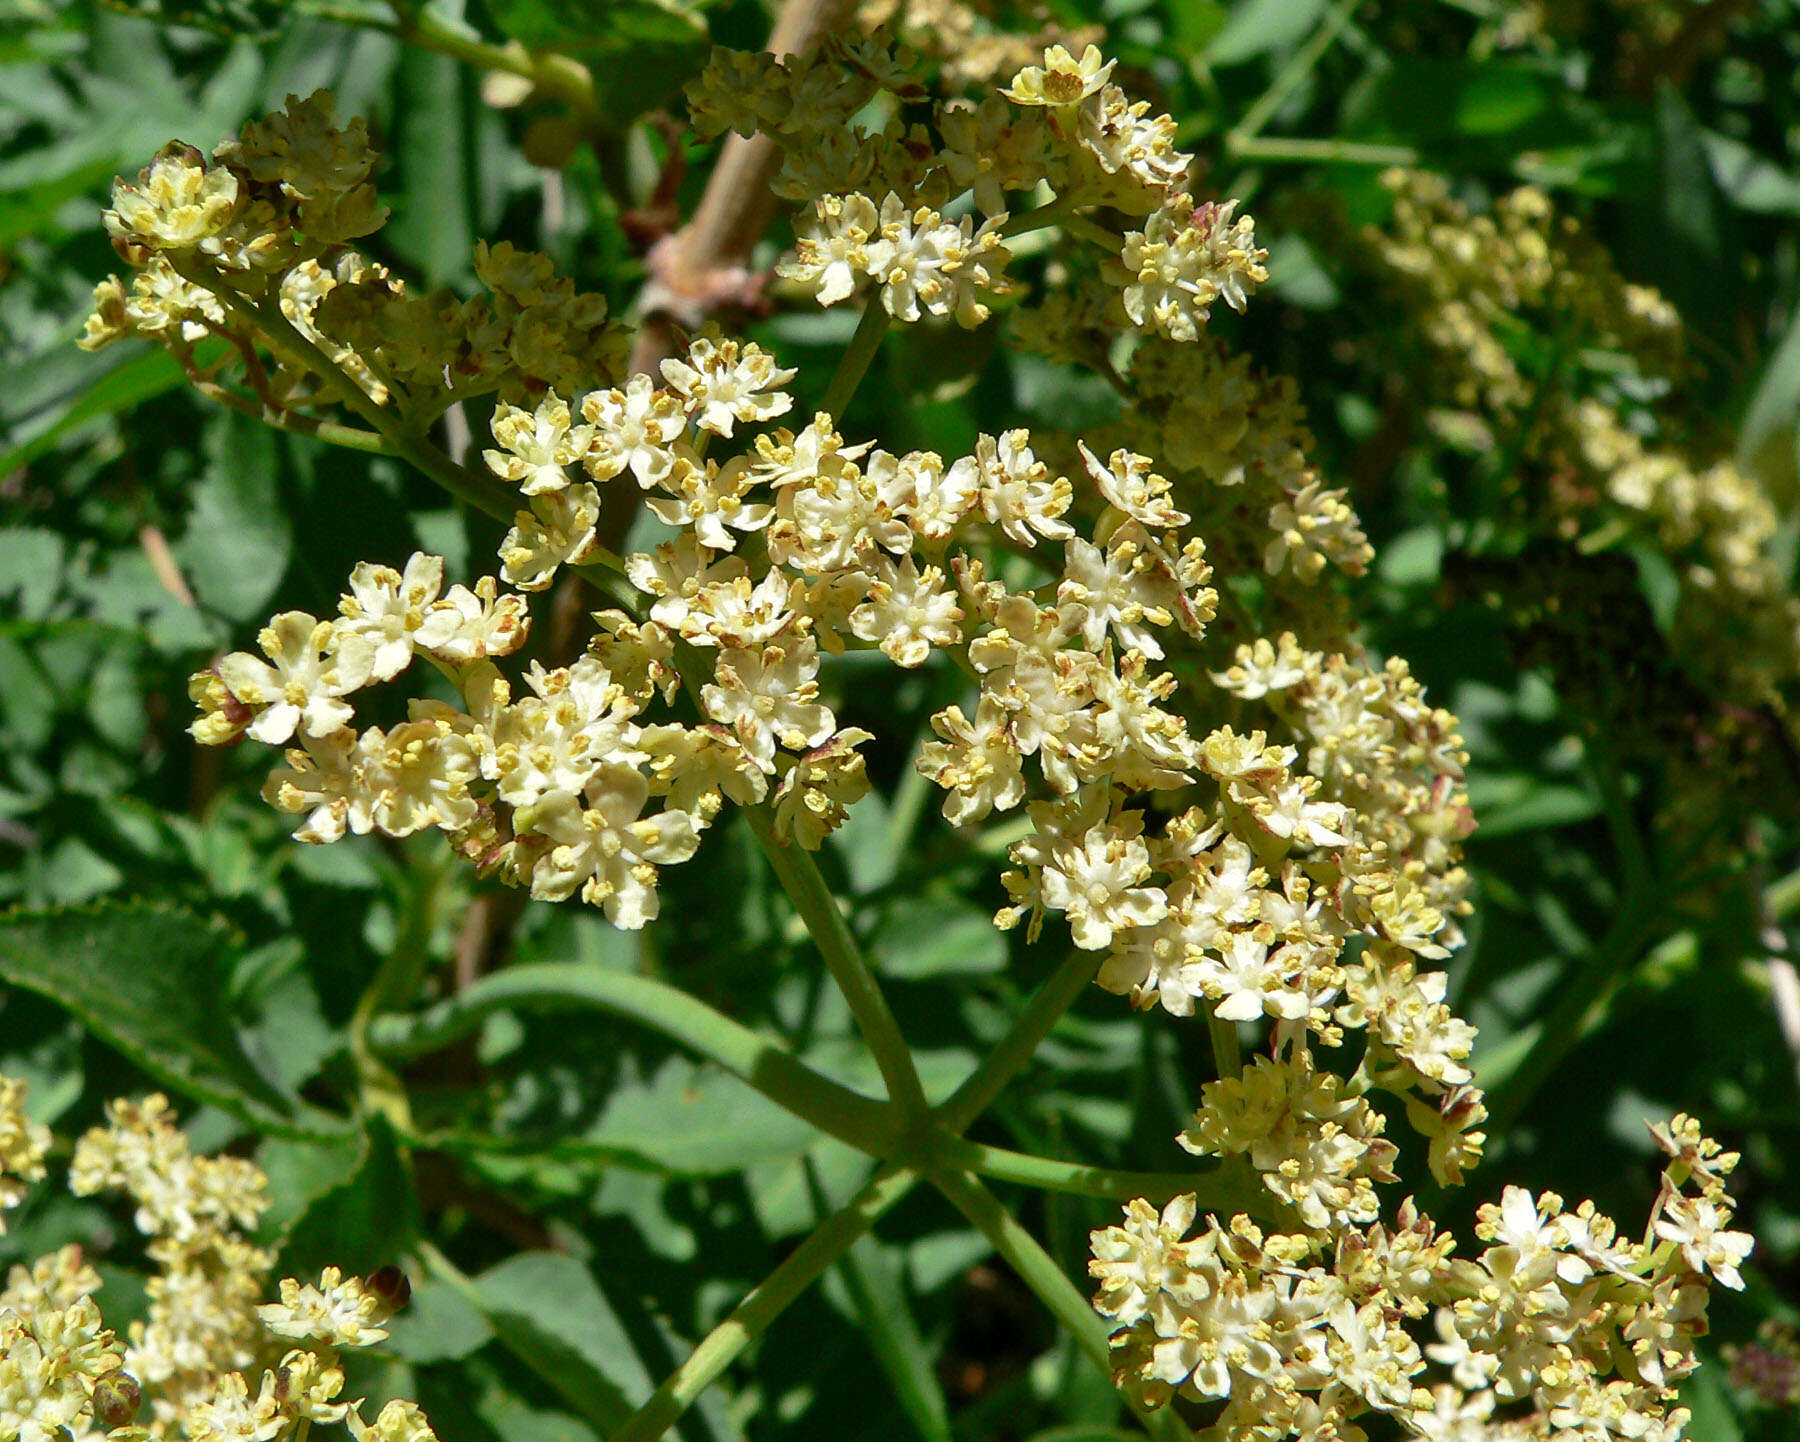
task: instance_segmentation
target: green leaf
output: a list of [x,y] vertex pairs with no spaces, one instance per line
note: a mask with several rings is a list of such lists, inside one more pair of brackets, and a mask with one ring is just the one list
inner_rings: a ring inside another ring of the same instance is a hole
[[325,1114],[301,1110],[255,1070],[225,1009],[226,985],[242,941],[230,927],[181,908],[144,902],[119,902],[89,908],[10,912],[0,917],[0,979],[47,997],[72,1013],[93,1032],[169,1087],[278,1135],[330,1135],[336,1128]]
[[1316,28],[1327,8],[1327,0],[1240,0],[1204,52],[1208,63],[1225,66],[1238,64],[1270,51],[1286,49],[1300,42]]
[[714,1175],[737,1171],[757,1160],[795,1155],[816,1142],[818,1131],[734,1077],[713,1067],[671,1057],[648,1082],[619,1088],[609,1100],[599,1122],[582,1140],[619,1156],[637,1158],[638,1164],[680,1175]]
[[653,1390],[653,1382],[617,1314],[585,1265],[570,1256],[547,1252],[529,1252],[511,1258],[474,1279],[475,1296],[502,1343],[556,1390],[573,1410],[599,1428],[603,1435],[616,1429]]
[[366,1162],[368,1147],[366,1134],[346,1130],[341,1136],[319,1141],[280,1137],[266,1138],[256,1151],[256,1162],[268,1178],[271,1204],[261,1223],[265,1235],[284,1237],[299,1219],[323,1197],[352,1180]]
[[853,1245],[834,1270],[849,1294],[850,1312],[875,1355],[917,1435],[927,1442],[949,1442],[952,1436],[946,1399],[936,1374],[934,1358],[916,1318],[907,1284],[904,1253],[867,1235]]
[[396,1261],[411,1249],[420,1227],[418,1200],[406,1159],[387,1120],[378,1114],[367,1116],[361,1163],[352,1175],[318,1196],[288,1230],[280,1260],[285,1275],[302,1275],[330,1264],[365,1273]]
[[1758,380],[1741,424],[1737,452],[1738,463],[1784,493],[1793,481],[1796,466],[1794,448],[1797,422],[1800,418],[1800,311],[1796,311]]
[[475,232],[471,201],[473,181],[469,171],[470,119],[473,101],[472,82],[464,66],[449,58],[410,48],[403,54],[395,76],[396,132],[392,148],[397,180],[383,189],[393,214],[383,236],[422,271],[427,284],[433,287],[461,279],[469,273]]
[[968,901],[950,895],[905,898],[890,908],[872,947],[876,964],[884,975],[911,980],[950,976],[992,975],[1005,969],[1007,958],[1006,940],[993,926],[991,916]]
[[[0,196],[0,247],[12,246],[28,235],[54,230],[56,214],[66,203],[88,194],[104,184],[113,175],[115,167],[110,156],[83,163],[62,175]],[[93,224],[93,211],[88,211],[87,224]]]
[[1518,772],[1501,774],[1472,772],[1469,777],[1470,804],[1478,825],[1478,834],[1485,839],[1524,831],[1552,829],[1585,821],[1599,814],[1601,806],[1594,794],[1584,787],[1548,781],[1528,773]]
[[286,570],[292,548],[292,527],[280,502],[277,481],[279,463],[274,432],[250,418],[229,412],[214,416],[208,430],[208,463],[195,488],[195,500],[186,531],[174,549],[202,604],[237,623],[263,618]]
[[494,1331],[485,1315],[457,1287],[427,1277],[415,1282],[407,1306],[390,1321],[387,1349],[413,1364],[455,1361],[469,1355],[494,1337]]
[[65,435],[94,420],[127,409],[183,384],[185,379],[178,364],[164,350],[141,350],[112,363],[97,361],[83,367],[82,377],[69,391],[44,398],[30,417],[8,417],[4,403],[0,401],[0,418],[16,441],[11,448],[0,453],[0,474],[12,472],[52,449]]
[[1700,141],[1715,180],[1721,191],[1740,209],[1762,213],[1800,215],[1800,176],[1780,166],[1742,142],[1714,131],[1701,131]]
[[227,36],[268,37],[278,32],[287,23],[294,6],[277,0],[102,0],[108,7],[132,16],[165,24],[202,28]]

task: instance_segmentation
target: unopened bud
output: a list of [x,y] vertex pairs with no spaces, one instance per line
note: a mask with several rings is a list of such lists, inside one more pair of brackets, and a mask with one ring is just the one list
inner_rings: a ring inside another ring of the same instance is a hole
[[141,1388],[137,1380],[122,1370],[115,1370],[96,1379],[92,1395],[92,1410],[95,1421],[108,1431],[128,1426],[137,1416],[141,1400]]
[[412,1288],[408,1278],[398,1266],[390,1264],[380,1268],[366,1278],[364,1284],[365,1290],[377,1297],[389,1312],[403,1308],[410,1298]]

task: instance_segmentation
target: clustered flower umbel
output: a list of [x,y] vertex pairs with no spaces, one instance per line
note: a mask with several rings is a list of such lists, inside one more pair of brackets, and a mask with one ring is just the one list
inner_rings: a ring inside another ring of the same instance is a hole
[[[1635,532],[1654,539],[1675,564],[1682,596],[1673,611],[1672,638],[1688,669],[1734,705],[1788,717],[1787,693],[1800,678],[1800,607],[1774,545],[1782,513],[1766,489],[1713,443],[1685,435],[1669,398],[1684,378],[1683,337],[1679,314],[1656,290],[1623,281],[1599,246],[1542,191],[1528,185],[1496,198],[1491,214],[1474,214],[1434,175],[1396,170],[1383,177],[1396,202],[1392,223],[1367,238],[1410,322],[1432,350],[1429,373],[1438,392],[1426,422],[1452,448],[1480,454],[1511,447],[1549,477],[1539,520],[1565,538]],[[1540,384],[1509,343],[1523,319],[1560,339],[1555,385]],[[1739,639],[1731,647],[1716,644],[1727,629]]]
[[[1118,316],[1143,331],[1185,342],[1196,340],[1215,300],[1242,311],[1249,291],[1268,278],[1250,217],[1234,217],[1235,202],[1197,201],[1187,188],[1194,158],[1174,148],[1175,121],[1109,82],[1114,65],[1090,44],[1078,58],[1058,44],[978,104],[963,100],[934,103],[930,127],[891,117],[881,131],[858,131],[851,121],[879,91],[914,101],[925,94],[908,56],[873,42],[839,42],[811,60],[719,51],[689,93],[701,134],[730,130],[771,135],[784,152],[777,192],[811,205],[797,226],[796,252],[776,270],[828,306],[870,283],[891,316],[912,322],[927,312],[973,326],[988,318],[988,297],[1007,294],[1009,196],[1051,196],[1059,210],[1101,206],[1142,218],[1142,227],[1107,239],[1102,266]],[[981,217],[945,218],[945,206],[967,194]]]
[[[1400,1323],[1446,1307],[1464,1347],[1504,1361],[1460,1368],[1463,1412],[1533,1398],[1561,1431],[1662,1427],[1664,1382],[1685,1367],[1707,1266],[1667,1274],[1619,1325],[1639,1360],[1603,1381],[1607,1318],[1551,1285],[1627,1286],[1609,1223],[1545,1200],[1541,1227],[1591,1240],[1592,1258],[1506,1273],[1524,1293],[1461,1292],[1442,1279],[1450,1243],[1408,1205],[1385,1231],[1378,1187],[1396,1181],[1390,1114],[1424,1136],[1433,1178],[1454,1185],[1480,1156],[1485,1109],[1468,1064],[1474,1032],[1447,1007],[1446,959],[1469,907],[1459,845],[1471,829],[1455,718],[1428,703],[1404,663],[1365,655],[1316,576],[1366,566],[1369,548],[1345,500],[1310,470],[1293,389],[1234,365],[1199,327],[1213,298],[1239,305],[1261,270],[1246,221],[1191,200],[1169,122],[1119,93],[1101,56],[1052,49],[997,97],[942,111],[943,163],[925,135],[863,137],[890,185],[821,188],[788,273],[829,303],[874,280],[882,307],[904,322],[939,313],[973,324],[999,283],[1004,193],[1059,182],[1058,200],[1147,216],[1089,276],[1114,291],[1101,307],[1077,289],[1049,302],[1037,333],[1073,356],[1112,306],[1141,329],[1129,374],[1145,394],[1112,429],[1087,437],[1002,429],[953,459],[846,439],[829,413],[793,419],[792,372],[759,346],[705,332],[651,374],[551,384],[515,365],[492,417],[485,466],[520,499],[495,575],[449,586],[441,557],[358,566],[334,616],[278,615],[258,643],[194,677],[202,742],[250,738],[287,749],[264,792],[310,842],[439,828],[479,867],[548,900],[580,896],[629,929],[657,915],[659,868],[689,859],[728,804],[769,807],[778,840],[816,849],[868,790],[861,729],[839,723],[825,658],[863,648],[915,669],[944,651],[972,682],[965,699],[938,712],[918,761],[954,827],[977,828],[1024,809],[998,924],[1036,936],[1055,912],[1105,988],[1144,1008],[1257,1031],[1265,1044],[1248,1070],[1210,1083],[1180,1145],[1255,1170],[1283,1232],[1268,1239],[1245,1217],[1208,1220],[1207,1241],[1177,1245],[1195,1212],[1132,1210],[1134,1232],[1097,1234],[1104,1267],[1149,1243],[1138,1301],[1108,1283],[1100,1305],[1120,1322],[1121,1379],[1157,1402],[1177,1392],[1226,1404],[1225,1437],[1358,1436],[1348,1418],[1373,1406],[1450,1437],[1412,1381],[1424,1363]],[[901,61],[880,47],[838,42],[832,65],[721,54],[697,87],[697,112],[787,144],[788,175],[851,163],[828,146],[792,142],[821,116],[909,86]],[[619,606],[598,612],[587,653],[567,666],[501,669],[527,636],[530,598],[567,566],[606,564]],[[1227,642],[1211,632],[1222,598],[1194,513],[1220,514],[1219,490],[1253,497],[1224,551],[1233,571],[1262,570],[1265,612],[1297,618],[1268,636],[1240,618]],[[1690,1228],[1700,1257],[1743,1251],[1726,1224],[1719,1163],[1699,1200],[1665,1194],[1656,1225]],[[595,529],[608,489],[642,497],[669,537],[620,560],[601,551]],[[400,725],[358,727],[353,699],[423,659],[451,689],[415,699]],[[398,359],[321,329],[320,344],[346,372],[391,388]],[[505,268],[563,296],[544,259],[513,253]],[[988,220],[942,218],[965,189]],[[1521,1203],[1508,1198],[1489,1230],[1510,1237]]]
[[[11,1271],[0,1294],[0,1435],[18,1442],[142,1442],[181,1435],[191,1442],[283,1442],[319,1425],[342,1424],[356,1442],[436,1442],[417,1404],[395,1399],[365,1422],[360,1401],[344,1399],[340,1349],[375,1345],[388,1335],[382,1324],[411,1290],[397,1268],[385,1268],[364,1280],[328,1266],[317,1284],[283,1279],[277,1302],[261,1305],[272,1257],[245,1238],[267,1208],[266,1177],[248,1160],[194,1155],[162,1095],[110,1103],[107,1123],[77,1141],[67,1179],[77,1196],[120,1191],[135,1205],[135,1224],[158,1271],[148,1281],[149,1312],[121,1338],[105,1325],[94,1297],[102,1280],[75,1243]],[[22,1118],[24,1084],[0,1076],[0,1129]]]
[[[1195,1236],[1195,1198],[1179,1197],[1160,1212],[1141,1200],[1128,1205],[1125,1224],[1094,1233],[1091,1271],[1101,1284],[1096,1304],[1113,1325],[1120,1382],[1153,1402],[1174,1395],[1219,1405],[1215,1435],[1232,1438],[1364,1437],[1355,1419],[1373,1411],[1396,1417],[1411,1434],[1444,1442],[1553,1439],[1668,1441],[1679,1436],[1689,1414],[1672,1406],[1676,1384],[1697,1366],[1693,1341],[1703,1333],[1710,1281],[1738,1289],[1751,1238],[1728,1229],[1732,1212],[1723,1181],[1739,1159],[1703,1137],[1691,1117],[1651,1129],[1669,1159],[1647,1227],[1634,1241],[1588,1203],[1568,1209],[1560,1196],[1507,1186],[1499,1203],[1481,1206],[1475,1235],[1488,1245],[1474,1258],[1455,1257],[1455,1241],[1406,1201],[1392,1223],[1268,1233],[1240,1215],[1227,1225],[1211,1216]],[[1264,1101],[1261,1114],[1277,1126],[1304,1127],[1331,1111],[1331,1096],[1304,1088],[1289,1094],[1292,1116]],[[1361,1141],[1351,1130],[1336,1137],[1340,1149]]]
[[[608,322],[604,297],[576,291],[546,257],[500,244],[477,243],[473,267],[490,294],[462,300],[447,290],[419,294],[348,246],[385,224],[369,178],[378,160],[361,119],[339,123],[328,91],[290,98],[285,111],[250,124],[207,156],[192,146],[172,142],[136,180],[117,180],[105,221],[116,250],[136,269],[129,285],[112,276],[98,285],[82,345],[93,350],[132,335],[162,343],[195,381],[210,384],[254,353],[262,338],[232,301],[274,304],[300,344],[316,346],[350,385],[420,424],[456,401],[493,392],[518,400],[556,386],[564,392],[623,372],[629,341],[624,327]],[[244,366],[245,379],[275,416],[336,398],[320,392],[319,376],[285,353]],[[195,348],[210,336],[233,344],[211,360]]]

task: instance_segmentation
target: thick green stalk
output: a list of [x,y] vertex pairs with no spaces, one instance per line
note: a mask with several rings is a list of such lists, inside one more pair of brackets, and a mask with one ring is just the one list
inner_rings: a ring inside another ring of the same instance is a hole
[[1031,999],[1005,1037],[947,1101],[935,1110],[934,1119],[944,1131],[959,1136],[985,1109],[1011,1079],[1028,1064],[1045,1035],[1091,981],[1100,962],[1098,953],[1074,950]]
[[627,972],[565,963],[535,963],[510,968],[481,979],[462,993],[415,1016],[375,1018],[369,1029],[370,1045],[382,1056],[399,1059],[427,1054],[475,1031],[489,1015],[510,1010],[563,1011],[596,1010],[635,1022],[714,1062],[825,1133],[878,1157],[887,1154],[898,1131],[886,1105],[862,1096],[810,1069],[774,1040],[753,1031],[675,987]]
[[893,320],[883,303],[881,289],[871,291],[851,341],[840,359],[819,408],[831,416],[835,422],[839,420],[865,375]]
[[1419,162],[1418,150],[1408,146],[1348,141],[1325,138],[1304,138],[1240,136],[1230,142],[1231,153],[1240,160],[1254,161],[1413,166]]
[[[934,1172],[929,1179],[982,1234],[1069,1333],[1083,1354],[1109,1378],[1113,1375],[1108,1328],[1088,1300],[1024,1226],[977,1177],[962,1171]],[[1177,1415],[1166,1409],[1149,1409],[1126,1395],[1148,1432],[1160,1439],[1190,1439],[1192,1434]]]
[[1272,1221],[1276,1213],[1267,1190],[1222,1168],[1191,1172],[1155,1173],[1115,1170],[1009,1150],[954,1138],[935,1139],[928,1152],[933,1160],[990,1178],[1045,1190],[1123,1202],[1142,1198],[1159,1207],[1178,1195],[1196,1193],[1202,1210],[1231,1216],[1241,1212]]
[[608,1442],[655,1442],[754,1339],[888,1210],[917,1184],[920,1175],[908,1167],[890,1164],[877,1173],[846,1206],[819,1226],[695,1348],[686,1361],[661,1384],[652,1398],[612,1435]]
[[1258,134],[1292,93],[1301,85],[1331,47],[1348,23],[1360,0],[1341,0],[1326,16],[1320,25],[1225,138],[1227,149],[1236,155],[1239,145]]
[[873,972],[855,940],[835,899],[809,853],[800,847],[783,844],[773,833],[772,811],[765,805],[745,807],[744,812],[761,848],[803,921],[844,997],[882,1075],[890,1099],[906,1121],[922,1120],[928,1109],[914,1060]]

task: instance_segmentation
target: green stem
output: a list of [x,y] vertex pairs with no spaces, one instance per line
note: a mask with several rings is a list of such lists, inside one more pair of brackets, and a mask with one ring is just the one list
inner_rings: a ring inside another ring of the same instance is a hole
[[534,54],[518,43],[496,45],[482,40],[475,31],[455,24],[431,9],[408,7],[397,21],[345,4],[319,3],[315,0],[296,0],[295,9],[313,17],[384,33],[475,67],[511,74],[530,81],[540,92],[561,100],[590,122],[598,115],[595,87],[586,66],[556,54]]
[[1327,52],[1348,23],[1360,0],[1341,0],[1326,16],[1322,23],[1226,137],[1227,147],[1235,152],[1237,146],[1258,134],[1292,93],[1299,87]]
[[1075,213],[1077,203],[1071,196],[1063,195],[1031,210],[1012,215],[1000,226],[999,233],[1004,238],[1011,238],[1045,228],[1061,225],[1065,218]]
[[892,318],[884,306],[881,291],[877,289],[870,294],[851,341],[839,361],[819,409],[830,415],[835,422],[839,420],[865,375],[891,324]]
[[194,387],[205,397],[276,428],[317,439],[340,447],[373,454],[393,456],[398,455],[381,434],[292,411],[274,411],[251,399],[214,382],[197,380]]
[[892,1147],[897,1129],[886,1105],[862,1096],[810,1069],[779,1044],[717,1011],[678,988],[626,972],[566,963],[536,963],[512,967],[483,978],[460,994],[414,1016],[379,1017],[368,1030],[372,1047],[382,1056],[397,1059],[419,1056],[439,1049],[478,1029],[489,1015],[515,1009],[553,1012],[595,1010],[636,1022],[714,1062],[820,1130],[873,1155],[882,1156]]
[[1207,1023],[1218,1079],[1235,1078],[1241,1074],[1243,1065],[1239,1038],[1236,1023],[1217,1017],[1209,1006],[1207,1013]]
[[800,847],[783,844],[773,833],[772,811],[766,804],[742,808],[756,839],[803,921],[842,994],[880,1070],[890,1098],[905,1122],[923,1119],[929,1111],[915,1063],[876,977],[858,946],[837,903],[809,853]]
[[517,509],[517,498],[496,483],[492,484],[458,464],[423,435],[409,429],[350,380],[323,350],[300,332],[275,307],[256,304],[233,292],[223,277],[212,276],[188,263],[172,262],[183,277],[210,291],[225,309],[260,338],[278,358],[297,368],[314,373],[346,406],[364,419],[401,456],[467,505],[509,524]]
[[405,906],[395,941],[359,998],[348,1027],[348,1041],[362,1105],[386,1116],[402,1136],[412,1133],[410,1102],[403,1083],[378,1053],[371,1040],[371,1031],[380,1014],[410,1003],[417,993],[429,962],[429,947],[446,870],[439,852],[428,859],[414,851]]
[[1418,151],[1412,147],[1331,139],[1246,136],[1228,137],[1228,148],[1235,159],[1250,161],[1334,162],[1352,164],[1413,166],[1419,162]]
[[1179,1173],[1153,1173],[1121,1171],[1003,1149],[956,1138],[937,1139],[930,1149],[933,1159],[985,1177],[1044,1190],[1122,1202],[1142,1198],[1159,1207],[1178,1195],[1197,1194],[1202,1211],[1231,1215],[1246,1213],[1269,1221],[1275,1218],[1267,1190],[1226,1173],[1224,1169]]
[[[966,1172],[948,1171],[932,1174],[930,1180],[991,1244],[1073,1338],[1081,1352],[1108,1377],[1113,1376],[1108,1328],[1087,1299],[1030,1233],[979,1179]],[[1165,1409],[1151,1409],[1126,1395],[1148,1431],[1158,1438],[1187,1439],[1193,1435],[1177,1415]]]
[[889,1164],[878,1172],[845,1207],[819,1226],[697,1346],[685,1362],[662,1383],[650,1399],[612,1435],[608,1442],[655,1442],[754,1339],[888,1210],[918,1183],[918,1174],[908,1167]]
[[1040,1043],[1057,1021],[1091,981],[1100,962],[1098,953],[1074,950],[1032,998],[1004,1038],[946,1102],[937,1108],[934,1119],[942,1129],[959,1136],[986,1108],[1012,1078],[1028,1064]]

